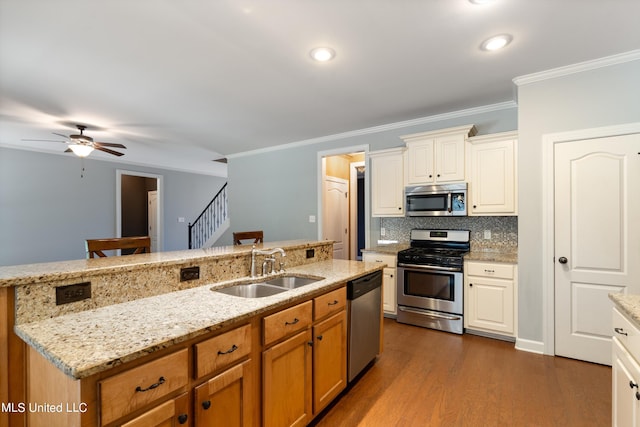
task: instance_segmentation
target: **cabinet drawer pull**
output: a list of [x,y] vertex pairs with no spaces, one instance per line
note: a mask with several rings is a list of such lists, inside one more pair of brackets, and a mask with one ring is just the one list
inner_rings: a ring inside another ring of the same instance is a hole
[[633,382],[634,381],[629,381],[629,384],[630,388],[638,388],[638,384]]
[[188,415],[186,414],[180,414],[177,419],[178,419],[178,423],[181,424],[181,425],[186,423],[188,419]]
[[208,410],[211,406],[211,401],[209,400],[202,402],[202,406],[204,410]]
[[323,335],[318,335],[317,338],[320,342],[323,338]]
[[285,321],[285,325],[294,325],[298,323],[299,321],[299,319],[298,318],[294,318],[293,322]]
[[338,300],[334,300],[333,302],[329,302],[328,305],[331,306],[336,305],[338,304]]
[[234,343],[230,349],[224,352],[223,352],[219,350],[217,353],[219,355],[223,355],[232,353],[238,349],[238,345],[237,347]]
[[165,383],[165,378],[161,376],[158,381],[158,382],[153,384],[148,387],[143,389],[141,386],[136,387],[135,391],[138,392],[145,392],[156,388]]
[[489,269],[485,269],[483,270],[487,273],[493,273],[496,271],[494,270]]
[[628,334],[623,330],[625,329],[617,327],[613,329],[615,330],[614,331],[619,334],[621,335],[628,336]]

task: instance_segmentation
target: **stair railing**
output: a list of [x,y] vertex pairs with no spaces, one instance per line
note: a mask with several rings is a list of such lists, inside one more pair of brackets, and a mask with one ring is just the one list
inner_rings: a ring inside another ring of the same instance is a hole
[[225,221],[227,218],[228,199],[227,201],[227,183],[225,183],[215,196],[193,223],[188,223],[188,245],[189,249],[197,248],[201,248],[205,243]]

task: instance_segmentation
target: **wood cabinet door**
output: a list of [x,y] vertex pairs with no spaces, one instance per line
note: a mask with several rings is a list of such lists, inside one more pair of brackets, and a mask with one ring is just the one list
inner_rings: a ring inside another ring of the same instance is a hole
[[404,216],[404,180],[403,155],[400,150],[395,153],[390,153],[382,155],[371,156],[372,192],[372,216]]
[[318,413],[336,397],[347,386],[347,322],[346,311],[343,311],[317,324],[313,329],[314,342],[313,347],[313,388],[314,414]]
[[635,394],[640,392],[638,388],[640,383],[640,369],[630,353],[619,343],[616,337],[612,342],[613,346],[612,357],[612,424],[614,427],[631,426],[640,426],[640,418],[638,415],[638,410],[640,406],[640,401]]
[[407,185],[415,185],[433,183],[435,180],[434,165],[435,161],[434,156],[434,139],[430,138],[423,141],[418,141],[407,144],[408,148],[407,153]]
[[122,427],[176,427],[184,425],[189,425],[189,420],[188,409],[189,403],[188,394],[185,393],[177,397],[161,404],[130,421],[122,425]]
[[251,392],[252,382],[250,364],[250,360],[230,368],[203,384],[195,388],[195,427],[244,427],[252,425],[251,412]]
[[283,342],[263,351],[263,426],[270,427],[304,426],[311,420],[312,412],[312,344],[311,329],[307,329]]
[[470,182],[470,195],[471,203],[469,211],[471,215],[502,214],[516,214],[516,177],[515,140],[510,140],[475,144],[471,144],[470,149]]
[[465,180],[465,137],[463,133],[435,138],[435,182],[453,182]]
[[476,327],[482,329],[510,335],[514,334],[514,286],[513,281],[480,277],[469,276],[467,288],[467,306],[468,326],[472,328]]

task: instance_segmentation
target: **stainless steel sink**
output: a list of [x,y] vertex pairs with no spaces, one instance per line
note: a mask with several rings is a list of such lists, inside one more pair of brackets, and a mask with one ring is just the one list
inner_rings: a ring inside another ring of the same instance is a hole
[[288,291],[287,289],[282,287],[278,287],[263,283],[250,283],[248,284],[239,284],[224,288],[213,290],[216,292],[223,293],[229,295],[245,298],[258,298],[270,296]]
[[270,285],[274,285],[282,288],[289,289],[299,288],[324,279],[320,277],[310,277],[291,275],[287,275],[267,280],[265,283]]

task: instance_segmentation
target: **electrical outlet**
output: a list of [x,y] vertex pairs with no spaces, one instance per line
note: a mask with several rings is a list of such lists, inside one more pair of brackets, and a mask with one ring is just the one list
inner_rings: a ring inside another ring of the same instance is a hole
[[56,287],[56,305],[61,305],[79,301],[91,298],[91,282],[83,282],[81,283],[73,284],[64,286]]
[[181,268],[180,271],[180,280],[181,282],[186,281],[195,280],[199,279],[199,266],[192,266],[194,267],[189,267]]
[[316,221],[316,216],[314,215],[309,215],[309,223],[315,223]]
[[314,257],[315,255],[315,249],[307,249],[306,252],[306,258],[309,259]]
[[491,230],[484,230],[484,239],[486,240],[490,240],[491,238]]
[[380,231],[381,237],[385,237],[386,235],[386,229],[383,227],[381,227]]

